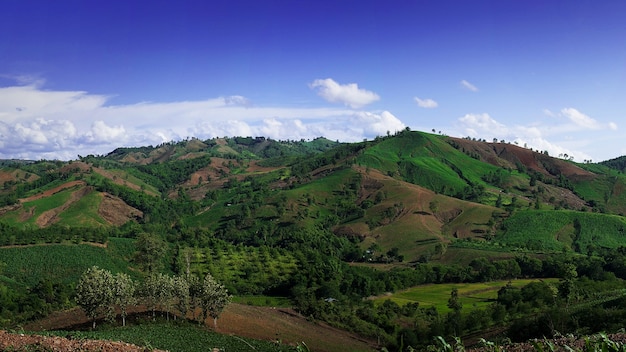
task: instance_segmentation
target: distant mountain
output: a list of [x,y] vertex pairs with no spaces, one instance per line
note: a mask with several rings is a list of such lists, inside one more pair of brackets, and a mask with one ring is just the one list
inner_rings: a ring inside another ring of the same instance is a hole
[[[320,228],[330,229],[335,235],[357,243],[366,255],[354,253],[345,257],[355,261],[404,263],[432,260],[451,261],[463,259],[452,255],[469,247],[481,249],[488,256],[502,255],[502,248],[588,250],[591,233],[605,246],[626,245],[626,240],[616,235],[626,224],[620,214],[626,213],[626,178],[622,171],[626,162],[621,158],[599,163],[575,163],[511,144],[463,139],[406,130],[394,135],[356,143],[340,143],[321,138],[310,141],[277,141],[262,137],[217,138],[208,140],[191,139],[154,146],[118,148],[106,155],[89,155],[70,162],[48,161],[3,162],[0,171],[0,221],[14,230],[52,227],[110,229],[132,224],[203,229],[226,241],[252,246],[268,245],[286,247],[292,233]],[[515,226],[529,225],[528,218],[541,217],[545,223],[534,223],[537,239]],[[0,235],[2,245],[35,241]]]

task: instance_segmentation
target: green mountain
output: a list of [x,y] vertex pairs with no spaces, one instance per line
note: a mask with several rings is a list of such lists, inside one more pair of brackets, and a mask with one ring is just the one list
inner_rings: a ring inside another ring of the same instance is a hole
[[[622,223],[621,215],[626,208],[625,177],[616,161],[579,164],[513,145],[455,138],[418,132],[405,131],[395,135],[361,143],[341,144],[321,138],[311,141],[276,141],[264,138],[233,138],[202,141],[194,139],[152,147],[119,148],[104,156],[85,156],[69,162],[8,163],[0,172],[2,183],[0,218],[4,226],[19,231],[57,227],[84,227],[106,232],[130,223],[207,231],[226,241],[252,246],[283,246],[285,231],[324,228],[357,243],[362,250],[372,247],[382,254],[396,247],[407,263],[430,255],[441,244],[449,246],[465,241],[488,246],[490,242],[531,250],[562,248],[579,252],[587,248],[586,231],[607,239],[598,244],[604,246],[622,245],[623,240],[612,231]],[[541,217],[543,226],[535,227],[526,235],[514,224]],[[0,243],[6,245],[37,242],[24,236],[0,236]]]
[[[31,292],[47,276],[56,283],[71,285],[92,262],[109,270],[139,276],[140,264],[133,260],[133,240],[143,233],[153,234],[170,244],[167,256],[159,258],[166,273],[211,274],[236,295],[288,296],[302,313],[332,320],[340,328],[351,324],[335,320],[315,302],[328,297],[364,297],[427,282],[471,281],[485,279],[476,261],[479,257],[491,262],[520,261],[522,257],[543,259],[548,255],[596,256],[626,246],[626,178],[621,158],[600,163],[576,163],[512,144],[457,138],[406,130],[396,134],[357,143],[340,143],[321,138],[310,141],[277,141],[265,138],[240,137],[205,140],[193,139],[154,146],[119,148],[106,155],[87,155],[72,161],[3,162],[0,166],[0,265],[0,284],[20,292]],[[351,329],[363,334],[394,339],[397,330],[384,330],[379,323],[369,321]],[[46,262],[69,255],[73,261],[55,262],[54,266],[67,267],[61,276],[48,276]],[[59,306],[50,302],[42,312],[19,318],[7,318],[6,324],[39,316]],[[515,270],[489,274],[491,278],[512,278],[521,274]]]

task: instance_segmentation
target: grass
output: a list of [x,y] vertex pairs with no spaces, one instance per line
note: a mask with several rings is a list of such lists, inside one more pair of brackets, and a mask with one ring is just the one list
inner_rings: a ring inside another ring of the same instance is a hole
[[[376,304],[382,303],[385,300],[389,299],[400,305],[404,305],[408,303],[419,303],[420,307],[434,307],[441,313],[446,313],[450,311],[447,305],[452,289],[456,288],[465,312],[478,308],[483,308],[487,306],[497,299],[497,294],[499,289],[511,282],[512,286],[520,288],[539,279],[519,279],[510,281],[506,280],[483,283],[468,283],[432,284],[416,286],[406,290],[400,291],[390,295],[380,296],[374,299]],[[544,279],[543,281],[550,283],[556,282],[558,279]]]
[[58,216],[61,218],[57,225],[74,226],[106,226],[107,224],[98,213],[98,209],[102,199],[102,195],[96,192],[90,192],[72,205]]
[[248,351],[271,352],[296,351],[294,347],[266,341],[243,338],[232,335],[223,335],[197,326],[188,322],[167,323],[158,322],[145,322],[141,324],[110,328],[93,331],[52,331],[45,334],[65,337],[70,336],[74,339],[88,339],[122,341],[144,347],[146,350],[159,349],[174,352],[212,351],[215,347],[221,351]]

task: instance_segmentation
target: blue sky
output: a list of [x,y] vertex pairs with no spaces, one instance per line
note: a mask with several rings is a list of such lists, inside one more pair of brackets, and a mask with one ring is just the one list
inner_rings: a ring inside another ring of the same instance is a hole
[[626,106],[626,1],[373,1],[369,0],[199,1],[52,1],[2,0],[3,19],[0,23],[0,158],[74,159],[80,154],[105,154],[119,146],[150,145],[192,137],[204,139],[220,136],[263,136],[279,139],[307,139],[322,136],[351,143],[408,127],[429,132],[434,129],[450,136],[505,140],[539,150],[547,150],[553,156],[567,154],[577,161],[599,161],[626,155],[623,124]]

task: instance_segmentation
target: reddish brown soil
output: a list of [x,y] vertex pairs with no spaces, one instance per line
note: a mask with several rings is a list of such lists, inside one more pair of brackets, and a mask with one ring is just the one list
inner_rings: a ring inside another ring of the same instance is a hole
[[104,220],[113,225],[120,226],[131,220],[143,217],[143,212],[132,207],[127,204],[122,200],[107,193],[102,193],[103,198],[98,209],[98,213]]
[[469,140],[461,138],[450,138],[464,150],[470,152],[478,154],[482,160],[497,166],[515,168],[517,163],[521,163],[527,168],[547,175],[551,175],[547,168],[548,167],[554,171],[557,171],[567,177],[572,177],[584,179],[593,179],[596,175],[579,167],[573,163],[557,158],[551,157],[530,149],[520,147],[516,145],[507,143],[492,143]]
[[[118,351],[127,352],[142,352],[147,350],[145,348],[122,342],[98,340],[75,340],[59,337],[48,337],[36,335],[17,334],[13,334],[0,330],[0,350],[5,351],[26,351],[39,350],[64,352],[67,351],[89,351],[112,352]],[[151,350],[155,352],[161,350]]]
[[[37,225],[41,227],[46,227],[51,225],[59,220],[58,216],[73,204],[88,194],[94,191],[92,187],[87,187],[84,181],[77,180],[60,185],[54,188],[27,198],[21,199],[19,204],[17,205],[0,209],[0,213],[19,209],[23,203],[32,201],[51,196],[56,193],[70,188],[77,187],[78,189],[74,191],[67,202],[59,207],[46,211],[39,216],[36,221]],[[112,225],[119,226],[129,221],[143,217],[143,213],[127,204],[119,198],[106,193],[102,193],[103,198],[98,210],[99,215],[106,221]],[[35,213],[35,208],[32,207],[25,211],[22,211],[19,217],[20,221],[27,221]]]
[[13,181],[16,179],[15,174],[15,172],[9,172],[1,170],[0,171],[0,184],[2,184],[7,181]]

